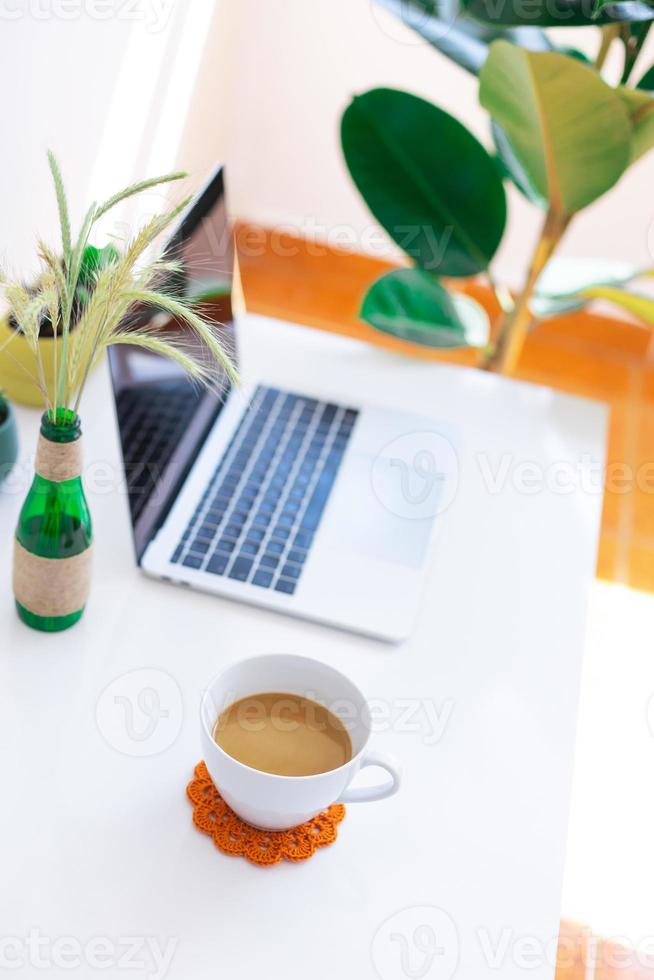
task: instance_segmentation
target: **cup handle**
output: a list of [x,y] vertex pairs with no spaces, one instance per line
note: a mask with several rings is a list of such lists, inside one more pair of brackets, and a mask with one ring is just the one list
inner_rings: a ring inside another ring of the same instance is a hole
[[386,770],[391,778],[379,784],[372,786],[356,787],[348,786],[337,802],[346,803],[380,800],[394,795],[399,788],[401,777],[401,768],[399,762],[389,755],[375,751],[369,751],[364,754],[359,769],[370,766],[375,766]]

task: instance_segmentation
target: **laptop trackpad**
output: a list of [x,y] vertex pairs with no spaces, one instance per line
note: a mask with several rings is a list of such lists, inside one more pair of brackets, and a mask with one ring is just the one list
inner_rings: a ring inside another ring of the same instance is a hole
[[[434,518],[431,513],[425,517],[425,507],[416,506],[392,459],[381,460],[364,453],[347,453],[346,461],[329,502],[319,537],[320,544],[344,552],[362,554],[369,558],[393,562],[416,569],[423,565],[429,545]],[[440,485],[434,489],[440,495]],[[435,512],[435,507],[428,510]]]

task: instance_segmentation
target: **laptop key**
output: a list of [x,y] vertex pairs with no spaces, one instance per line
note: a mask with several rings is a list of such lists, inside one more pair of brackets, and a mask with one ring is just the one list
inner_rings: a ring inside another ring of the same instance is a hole
[[259,511],[254,515],[252,524],[259,527],[265,528],[269,525],[272,515],[263,513]]
[[228,556],[223,554],[215,554],[209,561],[206,567],[207,571],[213,574],[222,575],[228,564],[229,560]]
[[239,554],[242,555],[256,555],[258,552],[260,547],[260,543],[245,541],[240,545]]
[[237,557],[234,562],[227,577],[241,581],[246,581],[253,565],[253,558]]
[[[228,574],[236,580],[253,582],[292,595],[296,587],[358,414],[353,410],[260,386],[233,436],[226,455],[219,463],[171,560],[188,562],[187,567],[202,568],[206,560],[206,570],[215,574]],[[158,428],[149,439],[153,445],[158,437]],[[277,581],[277,567],[283,567]]]
[[301,521],[302,530],[315,531],[318,526],[329,495],[336,477],[337,467],[330,469],[324,469],[317,483]]

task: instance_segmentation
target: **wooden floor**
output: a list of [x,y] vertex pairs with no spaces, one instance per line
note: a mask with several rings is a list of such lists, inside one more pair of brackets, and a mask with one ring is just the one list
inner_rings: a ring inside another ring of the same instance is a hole
[[[654,346],[649,329],[591,314],[561,317],[544,323],[528,338],[518,370],[518,377],[610,403],[611,409],[607,475],[597,576],[654,592]],[[354,336],[398,351],[410,357],[425,357],[465,364],[474,363],[473,351],[444,353],[431,351],[382,335],[358,319],[359,301],[369,283],[390,267],[386,263],[279,232],[242,223],[235,229],[245,303],[250,311],[298,321],[325,330]],[[466,292],[480,300],[494,317],[498,310],[487,290],[473,282],[464,286]]]

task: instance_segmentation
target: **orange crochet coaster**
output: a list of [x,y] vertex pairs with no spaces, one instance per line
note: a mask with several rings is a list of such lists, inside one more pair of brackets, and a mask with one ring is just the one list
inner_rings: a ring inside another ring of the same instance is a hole
[[211,836],[217,848],[225,854],[245,856],[252,863],[262,866],[277,864],[283,859],[296,862],[305,860],[313,856],[317,849],[334,842],[337,837],[337,826],[344,818],[346,810],[344,804],[334,804],[311,820],[290,830],[277,832],[269,832],[257,829],[246,823],[232,811],[219,794],[210,777],[204,762],[200,762],[194,769],[194,779],[187,785],[187,794],[193,805],[193,822],[199,830]]

